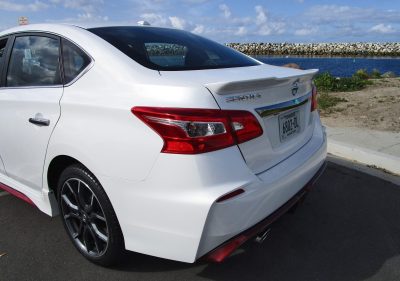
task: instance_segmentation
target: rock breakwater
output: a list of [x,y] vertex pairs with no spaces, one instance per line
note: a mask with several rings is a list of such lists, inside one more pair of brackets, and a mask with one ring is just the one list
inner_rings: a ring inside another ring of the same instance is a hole
[[246,54],[251,55],[288,55],[311,56],[346,56],[357,57],[359,56],[364,57],[379,56],[386,57],[391,56],[396,57],[400,56],[400,43],[311,43],[307,44],[297,43],[230,43],[226,45]]

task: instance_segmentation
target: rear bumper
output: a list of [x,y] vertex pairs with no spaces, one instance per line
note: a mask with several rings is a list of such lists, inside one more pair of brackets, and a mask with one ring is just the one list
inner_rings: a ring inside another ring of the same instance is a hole
[[216,262],[221,262],[230,255],[239,247],[244,243],[249,240],[253,238],[270,227],[273,223],[286,213],[295,205],[302,200],[305,196],[313,187],[315,183],[322,174],[327,166],[325,161],[321,167],[309,182],[296,194],[293,197],[277,210],[257,224],[229,240],[208,253],[202,259],[209,261]]
[[[312,138],[298,151],[277,165],[260,174],[254,174],[245,163],[237,147],[233,147],[209,153],[193,155],[160,154],[146,181],[132,182],[122,179],[100,177],[117,215],[124,236],[126,249],[132,251],[184,262],[193,262],[234,237],[258,224],[281,207],[300,191],[317,173],[326,160],[326,136],[319,122],[316,122]],[[223,202],[217,202],[220,197],[242,188],[244,192]]]
[[242,194],[225,202],[215,203],[211,206],[202,235],[201,240],[196,257],[198,259],[229,240],[248,229],[256,225],[279,209],[299,192],[317,175],[319,171],[324,165],[327,153],[327,141],[325,132],[320,124],[316,124],[313,136],[307,144],[294,154],[274,167],[262,173],[257,175],[259,181],[255,181],[242,188],[246,191]]

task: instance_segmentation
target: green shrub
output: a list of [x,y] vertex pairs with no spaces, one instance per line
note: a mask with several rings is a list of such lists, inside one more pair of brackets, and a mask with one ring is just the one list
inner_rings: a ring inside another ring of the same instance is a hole
[[355,77],[363,80],[367,80],[369,77],[369,75],[367,71],[365,70],[367,69],[360,69],[355,72],[357,73],[354,73],[353,77]]
[[382,78],[382,75],[379,70],[375,69],[372,70],[374,71],[372,71],[370,76],[372,77],[370,78],[377,79],[378,79]]
[[332,91],[336,82],[336,78],[331,75],[330,73],[326,72],[316,76],[314,80],[316,86],[319,91]]
[[362,79],[357,76],[353,75],[353,77],[347,78],[337,78],[333,76],[329,73],[323,73],[316,76],[315,80],[314,80],[318,90],[322,92],[337,92],[356,91],[365,88],[366,85],[371,84],[369,81]]
[[349,91],[356,91],[365,88],[366,84],[365,80],[356,77],[353,77],[349,78],[341,78],[337,80],[336,90],[335,88],[333,91],[344,91],[342,92]]

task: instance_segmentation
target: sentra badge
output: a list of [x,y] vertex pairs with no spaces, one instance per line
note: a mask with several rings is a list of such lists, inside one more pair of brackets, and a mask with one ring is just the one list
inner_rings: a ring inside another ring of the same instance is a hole
[[228,103],[233,102],[248,101],[255,100],[261,98],[261,94],[257,94],[257,93],[255,94],[250,94],[235,96],[230,96],[226,98],[226,102]]

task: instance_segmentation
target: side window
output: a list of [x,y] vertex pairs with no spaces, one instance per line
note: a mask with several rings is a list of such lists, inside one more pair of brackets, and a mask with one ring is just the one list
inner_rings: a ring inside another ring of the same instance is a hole
[[64,77],[64,83],[67,84],[74,80],[91,62],[90,58],[80,49],[75,45],[67,40],[62,39],[63,49],[63,55]]
[[6,81],[8,87],[31,86],[44,86],[59,85],[61,84],[60,73],[59,50],[60,48],[58,39],[33,35],[31,36],[26,36],[16,37],[11,54]]
[[0,42],[0,80],[1,82],[2,72],[3,68],[5,59],[5,50],[7,42],[7,39],[1,39]]

